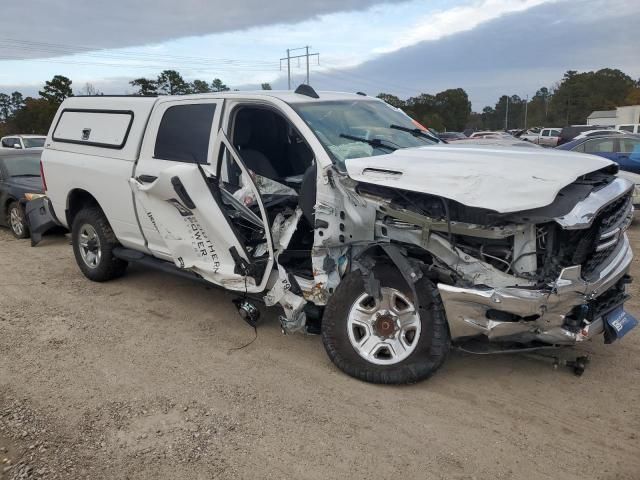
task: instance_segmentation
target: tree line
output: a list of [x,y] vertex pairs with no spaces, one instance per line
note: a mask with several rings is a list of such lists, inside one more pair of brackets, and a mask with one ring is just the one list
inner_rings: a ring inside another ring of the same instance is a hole
[[[21,92],[15,91],[11,93],[0,93],[0,136],[15,133],[35,133],[44,134],[48,132],[51,123],[59,106],[65,98],[73,96],[72,80],[62,75],[55,75],[52,79],[46,82],[42,90],[38,92],[39,97],[25,97]],[[140,77],[129,82],[131,86],[135,88],[134,95],[178,95],[227,91],[231,89],[221,79],[215,78],[210,82],[198,79],[188,82],[176,70],[164,70],[154,79]],[[100,95],[103,93],[87,82],[77,93],[84,95]],[[271,84],[264,83],[260,86],[264,90],[271,90]]]
[[[514,95],[501,95],[493,106],[485,106],[481,112],[473,112],[466,90],[459,88],[448,89],[435,94],[424,93],[404,100],[392,94],[382,93],[377,96],[395,107],[400,108],[423,125],[439,130],[461,131],[468,128],[478,130],[496,130],[505,128],[505,123],[510,128],[524,128],[526,111],[526,126],[560,126],[586,123],[587,116],[594,110],[609,110],[619,106],[640,104],[640,79],[636,81],[620,70],[607,68],[596,71],[580,72],[568,70],[559,82],[550,87],[543,86],[529,99]],[[57,75],[45,83],[38,97],[24,97],[21,92],[0,93],[0,136],[10,133],[46,133],[58,107],[66,97],[73,96],[72,81],[65,76]],[[227,91],[231,89],[220,79],[215,77],[211,82],[198,79],[188,82],[176,70],[164,70],[155,78],[138,78],[129,82],[137,95],[178,95]],[[87,83],[78,92],[87,95],[97,95],[102,94],[92,85]],[[271,90],[270,84],[264,83],[260,86],[264,90]]]
[[493,106],[485,106],[481,112],[472,112],[466,92],[461,88],[449,89],[434,95],[424,94],[404,100],[390,94],[382,93],[377,96],[396,107],[402,108],[405,112],[424,125],[439,130],[460,131],[464,129],[485,130],[503,130],[507,125],[509,129],[521,129],[526,127],[539,126],[560,127],[575,124],[585,124],[588,116],[593,110],[614,110],[617,106],[632,105],[640,105],[640,79],[635,81],[628,75],[617,69],[606,68],[597,71],[581,72],[570,70],[565,73],[562,79],[550,88],[545,86],[538,89],[534,96],[529,99],[514,95],[501,95]]

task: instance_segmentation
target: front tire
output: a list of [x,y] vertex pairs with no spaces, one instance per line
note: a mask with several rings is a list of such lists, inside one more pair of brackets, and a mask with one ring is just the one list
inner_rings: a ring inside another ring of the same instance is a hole
[[97,207],[89,207],[81,210],[74,219],[72,226],[72,245],[77,264],[85,276],[93,281],[102,282],[114,279],[123,275],[127,267],[127,262],[114,256],[113,251],[119,244],[102,210]]
[[7,222],[14,236],[19,239],[24,239],[29,238],[30,234],[24,210],[19,203],[14,201],[9,206],[7,212]]
[[395,266],[383,265],[375,269],[374,274],[381,284],[381,299],[376,299],[367,293],[361,272],[355,271],[347,274],[327,303],[322,323],[322,336],[325,349],[335,365],[350,376],[372,383],[387,384],[399,384],[414,383],[428,378],[442,365],[448,352],[450,343],[447,323],[442,303],[437,290],[430,280],[423,278],[414,285],[419,298],[419,308],[415,310],[412,292],[401,274]]

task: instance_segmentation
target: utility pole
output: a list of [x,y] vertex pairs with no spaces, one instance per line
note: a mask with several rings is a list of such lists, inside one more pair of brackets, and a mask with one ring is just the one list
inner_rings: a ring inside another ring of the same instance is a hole
[[291,90],[291,78],[290,59],[290,51],[291,50],[287,49],[287,66],[288,86],[288,90]]
[[525,107],[524,126],[524,130],[528,129],[527,128],[527,124],[528,106],[528,93],[526,96]]
[[[282,70],[282,61],[287,60],[287,66],[288,88],[291,91],[291,60],[295,59],[306,58],[306,84],[309,85],[310,81],[310,57],[317,57],[318,64],[319,66],[319,53],[309,53],[310,47],[308,46],[297,48],[291,49],[287,49],[287,56],[280,59],[280,66]],[[291,52],[299,50],[305,50],[304,54],[293,56],[291,56]]]
[[505,119],[505,131],[509,130],[508,129],[508,114],[509,102],[509,98],[510,97],[506,96],[506,100]]

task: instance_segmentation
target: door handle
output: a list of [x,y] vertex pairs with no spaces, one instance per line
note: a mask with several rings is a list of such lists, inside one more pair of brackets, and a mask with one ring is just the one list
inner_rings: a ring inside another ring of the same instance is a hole
[[171,177],[171,182],[173,186],[174,190],[179,197],[187,208],[191,209],[195,209],[196,207],[194,203],[188,194],[184,186],[178,176]]
[[141,183],[151,183],[157,180],[157,176],[142,174],[144,175],[140,175],[135,179],[137,180]]

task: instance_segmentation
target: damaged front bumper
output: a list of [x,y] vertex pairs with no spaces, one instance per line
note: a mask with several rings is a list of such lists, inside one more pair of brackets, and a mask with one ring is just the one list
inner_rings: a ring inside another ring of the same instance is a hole
[[[452,341],[458,341],[482,335],[493,341],[537,342],[571,345],[604,332],[604,323],[602,317],[606,312],[593,307],[605,293],[617,285],[627,273],[633,257],[626,234],[608,263],[594,280],[587,282],[582,279],[580,265],[563,269],[557,280],[546,289],[532,289],[513,287],[493,288],[463,288],[442,284],[438,285],[448,319]],[[592,315],[584,319],[577,328],[569,328],[567,320],[577,306],[591,305]],[[615,306],[621,305],[622,299]]]
[[31,236],[31,245],[35,246],[42,240],[42,236],[48,231],[54,228],[63,226],[55,215],[50,199],[46,196],[42,196],[26,202],[24,205],[25,213],[29,227]]

